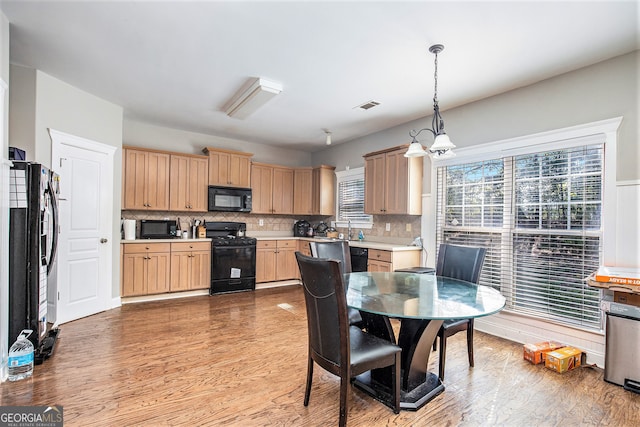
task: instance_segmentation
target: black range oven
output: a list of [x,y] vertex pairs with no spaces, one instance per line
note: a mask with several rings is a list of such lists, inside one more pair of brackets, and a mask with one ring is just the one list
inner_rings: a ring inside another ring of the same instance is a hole
[[237,222],[206,222],[206,236],[212,239],[211,276],[210,295],[221,293],[255,290],[256,254],[256,238],[245,237],[246,229],[246,224]]

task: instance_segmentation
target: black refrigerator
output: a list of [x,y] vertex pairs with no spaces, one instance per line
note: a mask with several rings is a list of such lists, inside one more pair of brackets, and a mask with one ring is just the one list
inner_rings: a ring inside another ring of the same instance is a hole
[[12,344],[23,329],[30,329],[34,331],[29,338],[34,344],[36,363],[40,362],[51,354],[58,330],[52,330],[48,318],[56,315],[49,312],[55,309],[56,304],[48,305],[48,295],[51,289],[57,289],[56,276],[56,257],[59,229],[57,196],[59,192],[59,177],[42,164],[22,161],[13,161],[13,165],[10,169],[9,192],[9,326],[8,346]]

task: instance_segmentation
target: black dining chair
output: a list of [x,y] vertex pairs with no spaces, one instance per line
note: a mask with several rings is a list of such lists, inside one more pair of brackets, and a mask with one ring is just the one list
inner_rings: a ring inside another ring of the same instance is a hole
[[[335,259],[341,261],[341,272],[344,274],[352,272],[350,249],[348,241],[344,240],[339,241],[317,242],[313,241],[309,242],[310,250],[312,257],[319,258]],[[348,315],[350,324],[362,328],[364,327],[364,321],[358,309],[348,308]]]
[[339,260],[309,257],[297,252],[295,253],[302,279],[307,314],[308,334],[308,363],[304,405],[308,406],[311,389],[314,363],[331,373],[340,377],[340,401],[339,426],[346,426],[348,411],[348,397],[351,385],[351,379],[369,370],[384,368],[392,369],[392,380],[394,385],[393,402],[393,411],[398,414],[400,406],[400,371],[401,349],[396,345],[363,331],[357,327],[349,325],[347,311],[345,286]]
[[[486,248],[460,246],[448,244],[441,244],[439,248],[436,267],[436,276],[443,276],[470,282],[477,284],[480,276],[486,253]],[[474,364],[473,339],[474,319],[449,319],[444,321],[437,335],[439,343],[439,378],[444,380],[445,368],[446,344],[447,338],[459,332],[466,330],[467,334],[467,348],[469,364],[472,368]],[[434,340],[433,349],[436,350],[436,343]]]

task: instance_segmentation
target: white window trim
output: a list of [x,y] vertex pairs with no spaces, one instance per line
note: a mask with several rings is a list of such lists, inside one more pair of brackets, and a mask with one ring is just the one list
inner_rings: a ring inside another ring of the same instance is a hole
[[[360,178],[364,179],[365,173],[364,167],[350,168],[347,167],[347,169],[343,171],[336,171],[336,194],[335,203],[336,221],[331,222],[333,227],[348,227],[349,225],[347,221],[338,221],[339,203],[338,191],[340,182],[356,178]],[[358,221],[351,221],[351,228],[371,229],[373,226],[373,218],[370,222]]]
[[[616,212],[617,200],[616,177],[617,133],[623,117],[608,119],[515,138],[507,139],[464,148],[456,149],[456,157],[432,163],[431,172],[431,195],[437,194],[437,167],[453,165],[505,156],[511,156],[525,152],[550,150],[580,145],[584,145],[585,138],[594,135],[604,135],[605,154],[604,165],[604,178],[602,209],[602,234],[603,264],[616,265]],[[588,331],[558,324],[517,313],[506,312],[483,318],[476,319],[476,329],[521,343],[555,340],[580,348],[587,353],[587,363],[594,363],[604,367],[604,355],[605,347],[604,332]],[[436,233],[426,233],[425,247],[435,255],[436,243]],[[436,223],[436,197],[432,197],[429,223]]]

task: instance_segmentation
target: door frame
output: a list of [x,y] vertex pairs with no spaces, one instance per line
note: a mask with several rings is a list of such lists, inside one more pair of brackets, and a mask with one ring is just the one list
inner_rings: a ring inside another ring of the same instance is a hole
[[[51,169],[55,171],[56,167],[60,168],[62,159],[59,154],[62,144],[77,149],[90,151],[105,155],[107,160],[107,166],[105,169],[105,186],[104,190],[106,194],[111,195],[108,199],[110,204],[104,211],[104,220],[107,237],[105,256],[100,262],[105,262],[104,269],[106,273],[105,282],[105,289],[99,289],[100,295],[103,302],[104,311],[115,307],[112,302],[113,298],[113,284],[114,238],[115,234],[113,225],[114,223],[114,218],[113,214],[114,202],[113,192],[114,188],[114,159],[117,147],[98,142],[88,139],[52,129],[48,128],[49,133],[52,141],[51,160]],[[59,248],[67,244],[66,234],[60,229]],[[56,316],[56,325],[60,323],[61,317],[58,313]],[[62,319],[64,323],[73,319]],[[59,197],[63,199],[65,195],[61,193]]]

